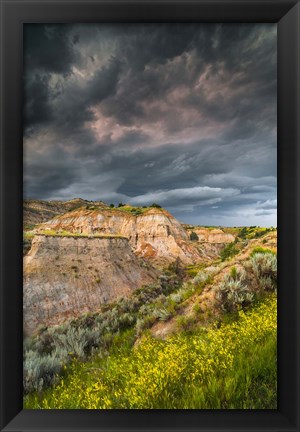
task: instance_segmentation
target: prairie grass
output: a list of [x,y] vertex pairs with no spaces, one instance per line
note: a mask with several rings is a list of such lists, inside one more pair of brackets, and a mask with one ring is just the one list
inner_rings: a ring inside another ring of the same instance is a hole
[[143,409],[151,408],[158,409],[252,409],[260,408],[277,409],[276,382],[277,378],[276,355],[277,304],[276,295],[273,293],[247,312],[239,311],[237,320],[207,329],[199,329],[192,332],[183,332],[164,341],[155,339],[149,333],[144,332],[137,345],[133,347],[135,339],[134,330],[125,330],[114,337],[107,356],[100,356],[95,353],[86,363],[75,359],[70,366],[65,368],[65,374],[54,387],[27,395],[24,400],[24,408],[61,409],[103,409],[120,408]]
[[37,235],[47,236],[58,237],[62,237],[83,238],[98,238],[102,239],[111,238],[122,238],[127,239],[127,237],[121,235],[115,234],[95,234],[81,233],[71,232],[64,230],[52,230],[48,229],[46,230],[42,230],[37,233]]

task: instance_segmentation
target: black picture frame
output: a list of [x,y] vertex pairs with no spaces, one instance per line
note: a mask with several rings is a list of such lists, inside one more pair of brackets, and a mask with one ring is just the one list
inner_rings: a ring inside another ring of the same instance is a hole
[[[274,431],[295,432],[300,430],[300,400],[299,396],[300,364],[299,346],[300,336],[299,235],[300,212],[299,185],[300,149],[299,145],[300,27],[300,6],[298,0],[186,0],[121,1],[47,0],[0,0],[1,8],[1,215],[1,348],[1,384],[0,431],[71,431],[189,431],[193,430],[210,431]],[[84,22],[276,22],[278,30],[278,249],[279,276],[278,353],[278,410],[67,410],[22,410],[22,184],[23,178],[22,155],[22,94],[23,90],[22,71],[22,33],[23,23],[46,23]]]

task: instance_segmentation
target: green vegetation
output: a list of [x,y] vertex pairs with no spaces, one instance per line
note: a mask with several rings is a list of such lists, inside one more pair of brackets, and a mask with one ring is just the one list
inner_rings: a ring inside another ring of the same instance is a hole
[[29,231],[33,230],[36,226],[35,224],[24,224],[23,229],[25,231]]
[[63,237],[84,238],[99,238],[103,239],[108,238],[127,238],[125,237],[120,235],[114,234],[90,234],[71,232],[64,230],[57,230],[59,231],[54,230],[46,229],[48,230],[43,230],[38,233],[38,235],[48,236],[59,237]]
[[227,259],[231,258],[239,252],[239,250],[236,246],[236,244],[235,242],[231,242],[222,249],[220,253],[221,260],[224,261]]
[[224,312],[230,313],[237,312],[239,309],[244,308],[251,304],[254,300],[254,294],[252,289],[250,285],[246,283],[246,275],[245,271],[231,271],[231,275],[226,275],[221,283],[215,287],[215,295],[219,303],[220,307]]
[[[133,330],[124,330],[112,338],[110,343],[109,356],[102,356],[96,353],[86,362],[74,359],[54,388],[48,389],[40,393],[35,392],[25,397],[24,408],[61,409],[89,409],[126,408],[137,409],[141,408],[168,409],[193,408],[198,409],[256,409],[277,407],[276,384],[277,379],[276,368],[276,297],[273,295],[248,312],[239,312],[238,319],[219,328],[202,329],[185,331],[165,341],[155,339],[146,333],[141,338],[137,347],[133,349],[135,338]],[[190,326],[189,319],[181,323],[184,328]],[[54,362],[52,367],[57,371],[59,365]]]
[[205,264],[201,263],[200,264],[188,265],[186,269],[187,274],[190,276],[195,277],[201,269],[202,270],[205,266]]
[[244,227],[239,230],[238,237],[242,239],[250,239],[259,238],[270,232],[276,231],[276,228],[271,227],[269,228],[264,228],[255,226],[252,226],[248,227]]
[[152,208],[162,209],[160,208],[162,207],[156,204],[155,203],[150,206],[147,207],[147,206],[138,207],[124,204],[120,203],[117,209],[115,210],[117,210],[129,213],[135,215],[141,215],[145,213],[151,209]]
[[265,248],[258,246],[260,247],[257,247],[253,248],[253,249],[250,255],[251,257],[258,253],[265,254],[271,254],[276,255],[276,252],[271,250],[272,249]]
[[[184,267],[179,259],[166,268],[160,277],[158,283],[143,287],[133,292],[130,298],[123,298],[113,303],[104,305],[98,313],[89,314],[59,326],[40,329],[37,336],[24,340],[24,408],[61,409],[140,409],[193,409],[269,409],[277,407],[276,323],[277,255],[270,248],[254,247],[247,262],[236,261],[235,266],[217,260],[211,265],[198,264]],[[244,229],[235,228],[240,234],[239,239],[223,248],[220,255],[222,261],[235,256],[248,241],[249,236],[265,230],[254,227]],[[164,341],[153,337],[149,329],[155,324],[156,331],[169,321],[165,328],[171,327],[178,333]],[[51,233],[47,231],[46,235],[107,238],[120,236],[89,236],[62,231]],[[150,207],[134,207],[123,205],[116,210],[134,214],[138,211],[146,212]],[[98,274],[93,272],[97,284],[101,282]],[[73,275],[77,275],[78,267],[73,265]]]
[[190,240],[193,241],[198,241],[199,239],[199,238],[196,232],[192,231],[190,235]]
[[251,256],[250,260],[253,271],[259,281],[261,289],[268,291],[276,290],[277,286],[277,256],[272,251],[270,252],[256,253]]
[[[155,310],[164,307],[171,307],[171,300],[168,295],[179,288],[178,276],[170,273],[161,276],[160,284],[146,286],[135,291],[129,299],[123,298],[115,303],[104,305],[100,313],[89,314],[81,318],[73,320],[63,325],[49,328],[41,328],[37,336],[24,339],[24,377],[23,383],[25,393],[40,391],[49,385],[53,385],[57,380],[57,375],[63,373],[65,365],[69,364],[74,358],[86,359],[97,348],[104,355],[112,340],[112,335],[128,328],[132,328],[138,320],[140,321],[151,316],[152,323],[158,319]],[[71,266],[75,274],[78,270],[77,266]],[[44,366],[39,367],[39,363]]]
[[23,231],[23,239],[31,239],[33,238],[35,234],[31,232],[29,232]]
[[[86,205],[85,207],[81,207],[84,208],[87,210],[104,210],[108,207],[104,204],[99,204],[95,203],[91,205]],[[79,206],[76,206],[71,210],[76,210],[82,208]],[[71,211],[70,209],[69,211]]]

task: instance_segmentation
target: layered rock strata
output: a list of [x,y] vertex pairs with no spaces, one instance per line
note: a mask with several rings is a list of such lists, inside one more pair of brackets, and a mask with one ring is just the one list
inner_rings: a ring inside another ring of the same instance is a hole
[[78,209],[55,218],[43,224],[38,228],[37,232],[49,231],[62,232],[65,230],[71,232],[89,235],[100,234],[120,235],[127,238],[136,255],[140,256],[161,264],[166,264],[179,258],[183,263],[188,264],[198,261],[200,257],[198,250],[189,240],[189,236],[182,226],[171,214],[164,210],[158,209],[150,209],[140,215],[134,215],[128,212],[116,209],[106,209],[96,210]]
[[157,278],[157,271],[143,260],[135,256],[126,238],[117,237],[105,238],[67,237],[36,235],[33,240],[31,249],[24,259],[24,329],[27,334],[33,334],[39,326],[49,326],[58,324],[69,318],[79,316],[87,312],[95,312],[103,304],[128,295],[135,289],[147,284],[153,283]]

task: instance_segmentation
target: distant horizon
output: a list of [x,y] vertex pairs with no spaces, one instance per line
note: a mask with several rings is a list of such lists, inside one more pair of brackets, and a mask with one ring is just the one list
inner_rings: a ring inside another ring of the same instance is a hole
[[85,196],[87,200],[97,200],[100,194],[107,203],[125,202],[142,206],[155,201],[180,220],[195,224],[222,226],[277,226],[277,25],[270,23],[226,23],[102,24],[24,24],[24,196],[45,200],[66,200],[73,196]]

